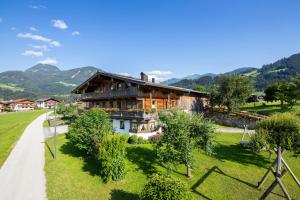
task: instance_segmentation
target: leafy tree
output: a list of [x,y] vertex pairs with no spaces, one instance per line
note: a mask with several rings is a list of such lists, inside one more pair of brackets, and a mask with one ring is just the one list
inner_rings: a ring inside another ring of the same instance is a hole
[[216,95],[219,99],[219,103],[227,107],[229,111],[235,110],[237,109],[246,102],[246,101],[253,92],[254,91],[251,80],[248,77],[239,75],[221,75],[218,79],[216,83]]
[[67,105],[61,104],[59,105],[58,106],[56,112],[59,114],[63,115],[63,118],[68,119],[72,120],[71,121],[75,120],[76,117],[78,117],[78,107],[75,105],[71,105],[73,104]]
[[283,81],[274,83],[268,86],[265,91],[266,96],[265,97],[266,101],[274,101],[279,100],[280,102],[281,108],[284,108],[284,104],[285,102],[291,107],[293,107],[298,99],[300,99],[299,93],[300,94],[299,90],[300,83],[298,86],[298,79],[296,79],[292,82]]
[[278,100],[276,94],[278,92],[279,84],[278,82],[271,84],[266,88],[264,92],[265,94],[265,100],[269,102]]
[[278,113],[273,115],[269,118],[261,121],[257,123],[256,128],[256,132],[253,138],[254,150],[258,152],[265,148],[271,150],[280,146],[281,147],[288,150],[295,149],[297,148],[297,144],[300,140],[300,119],[293,114],[289,113]]
[[69,131],[67,135],[71,143],[85,154],[85,155],[93,157],[97,157],[100,144],[102,143],[104,137],[112,134],[112,129],[109,116],[105,111],[98,109],[92,109],[85,112],[72,123],[69,127]]
[[159,175],[155,174],[150,177],[149,181],[145,186],[142,192],[141,193],[141,200],[192,200],[193,198],[186,185],[179,180],[173,178],[169,176]]
[[193,85],[192,88],[193,90],[202,91],[207,91],[207,88],[204,86],[196,84],[197,85]]
[[191,178],[191,171],[193,159],[193,150],[196,148],[200,148],[205,149],[207,153],[212,153],[212,141],[214,137],[212,125],[209,121],[205,120],[202,115],[192,115],[183,111],[170,110],[166,112],[160,112],[159,115],[160,122],[163,129],[163,133],[160,139],[156,145],[156,149],[159,161],[167,165],[168,170],[171,170],[175,165],[180,164],[184,164],[187,169],[187,176]]
[[218,90],[218,86],[215,84],[213,85],[208,88],[209,96],[209,104],[212,106],[220,106],[222,103],[220,94]]
[[104,181],[104,182],[108,182],[110,180],[116,181],[121,179],[124,177],[125,169],[125,152],[126,138],[121,136],[120,134],[114,134],[116,135],[111,135],[105,136],[99,148],[98,161],[99,159],[100,165],[100,169],[101,175]]

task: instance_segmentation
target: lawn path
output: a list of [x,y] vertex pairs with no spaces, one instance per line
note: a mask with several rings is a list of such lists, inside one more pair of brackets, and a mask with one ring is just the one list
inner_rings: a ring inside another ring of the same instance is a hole
[[[216,132],[229,133],[243,133],[244,131],[244,129],[232,127],[223,127],[219,128],[216,128]],[[255,131],[253,130],[247,130],[252,133]]]
[[42,124],[45,119],[46,115],[45,113],[37,118],[30,124],[26,128],[16,145],[5,162],[0,170],[0,199],[7,200],[38,200],[47,199],[46,192],[46,180],[44,170],[44,165],[45,161],[44,154],[44,140],[43,129]]

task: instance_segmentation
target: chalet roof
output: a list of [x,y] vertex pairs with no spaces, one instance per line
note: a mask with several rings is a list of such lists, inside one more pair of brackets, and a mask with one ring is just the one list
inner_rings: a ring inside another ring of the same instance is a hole
[[57,99],[53,98],[39,98],[41,99],[37,99],[36,102],[44,102],[50,100],[56,101],[59,102]]
[[79,90],[85,86],[89,82],[95,78],[99,75],[113,78],[129,82],[135,83],[140,85],[149,86],[153,87],[166,89],[183,92],[190,93],[206,95],[209,93],[205,92],[189,89],[173,86],[165,85],[157,83],[150,82],[148,81],[144,81],[140,79],[128,76],[121,75],[107,72],[102,71],[98,71],[88,79],[73,90],[72,93],[79,93]]
[[8,104],[15,103],[20,103],[25,101],[29,101],[33,103],[35,101],[28,99],[15,99],[8,101]]

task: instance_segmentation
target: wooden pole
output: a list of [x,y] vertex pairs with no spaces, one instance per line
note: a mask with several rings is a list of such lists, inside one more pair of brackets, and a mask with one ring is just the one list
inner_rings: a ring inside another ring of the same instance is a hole
[[54,107],[54,158],[56,161],[56,104]]
[[[282,166],[282,163],[286,164],[282,157],[283,151],[281,147],[278,147],[276,151],[277,155],[276,159],[272,164],[267,172],[264,176],[260,183],[259,181],[258,187],[260,188],[267,177],[270,171],[272,171],[275,177],[275,179],[272,183],[266,190],[260,198],[260,200],[264,200],[272,191],[276,186],[278,184],[284,193],[286,198],[289,200],[291,200],[291,198],[287,190],[281,180],[287,172],[287,171],[285,168],[282,172],[281,170]],[[276,164],[276,170],[275,172],[274,167]]]
[[276,177],[279,177],[281,174],[281,157],[282,159],[281,154],[281,147],[278,147],[277,152],[277,166],[276,173]]
[[264,175],[260,182],[258,182],[258,184],[257,188],[260,189],[268,177],[269,173],[272,171],[274,171],[274,166],[276,165],[277,159],[272,163],[272,164]]
[[300,183],[298,179],[297,178],[288,165],[283,158],[284,157],[281,158],[282,162],[288,171],[292,176],[295,181],[300,188]]

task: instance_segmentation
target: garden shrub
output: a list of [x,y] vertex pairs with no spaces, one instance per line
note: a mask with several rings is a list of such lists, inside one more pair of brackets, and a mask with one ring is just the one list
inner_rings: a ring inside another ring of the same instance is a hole
[[148,138],[148,141],[153,144],[155,144],[159,141],[160,137],[160,134],[155,134],[157,135],[153,135]]
[[101,176],[104,182],[108,182],[110,180],[116,181],[122,179],[124,175],[125,171],[125,150],[126,144],[125,137],[124,137],[119,134],[115,134],[113,135],[109,135],[104,138],[102,143],[99,148],[98,161],[99,159],[100,165],[100,170]]
[[66,120],[68,123],[69,124],[75,120],[79,115],[79,111],[77,106],[75,105],[70,104],[70,105],[59,104],[57,108],[56,113],[62,115],[64,120]]
[[154,174],[156,175],[151,176],[149,181],[145,186],[140,196],[142,200],[193,200],[192,196],[188,190],[186,184],[177,179],[175,179],[169,176]]
[[143,144],[147,143],[147,139],[146,141],[144,138],[140,136],[139,138],[138,136],[138,142],[137,140],[138,144]]
[[100,143],[101,143],[105,135],[112,135],[112,131],[110,119],[108,115],[105,111],[98,109],[92,109],[85,112],[78,118],[69,126],[69,131],[67,135],[71,143],[80,150],[86,155],[90,157],[97,157]]
[[296,143],[300,141],[300,119],[295,115],[291,113],[280,113],[272,115],[270,118],[261,121],[257,123],[256,129],[256,133],[253,138],[254,147],[254,151],[260,151],[264,147],[268,149],[272,149],[276,148],[280,146],[285,149],[289,150],[293,149],[294,151],[297,147]]
[[128,139],[128,143],[131,144],[138,144],[138,136],[136,135],[131,135]]

